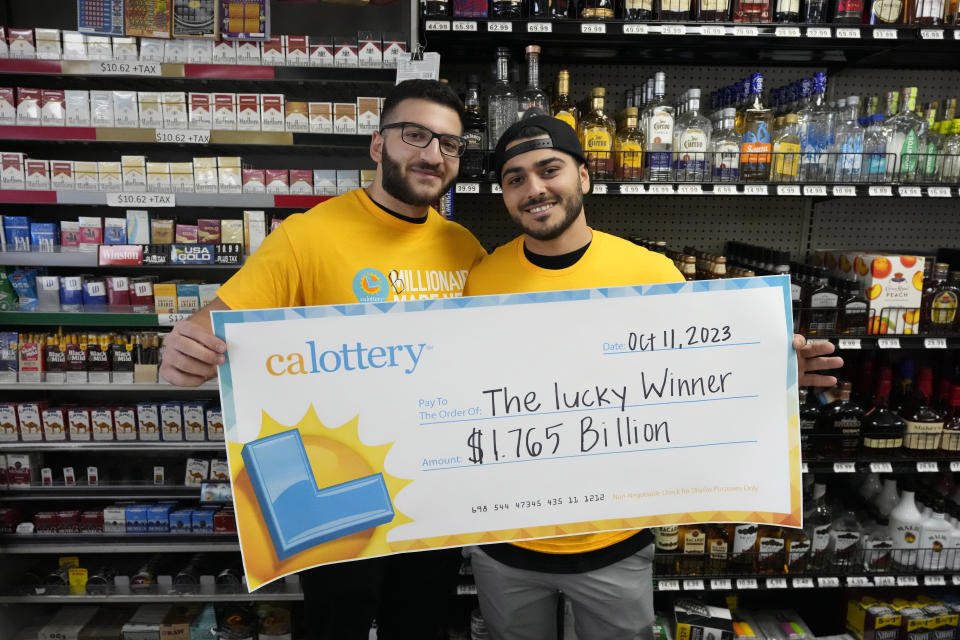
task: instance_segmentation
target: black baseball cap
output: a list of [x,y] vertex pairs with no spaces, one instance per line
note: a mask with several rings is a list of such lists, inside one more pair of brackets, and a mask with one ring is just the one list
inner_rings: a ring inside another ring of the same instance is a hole
[[[572,156],[580,162],[586,164],[585,155],[576,133],[570,125],[559,119],[539,113],[528,113],[519,121],[510,126],[501,136],[497,143],[494,155],[494,167],[498,184],[502,183],[501,175],[504,164],[510,159],[516,156],[533,150],[551,148],[564,152]],[[529,127],[536,127],[545,131],[549,137],[540,137],[531,139],[507,149],[507,145],[516,140],[530,137],[521,135],[522,131]]]

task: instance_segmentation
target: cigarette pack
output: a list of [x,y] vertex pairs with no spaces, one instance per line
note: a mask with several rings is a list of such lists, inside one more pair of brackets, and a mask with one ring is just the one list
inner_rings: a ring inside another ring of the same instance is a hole
[[36,47],[34,33],[33,29],[21,29],[7,28],[7,39],[9,51],[9,57],[14,58],[32,59],[36,58]]
[[130,287],[129,278],[124,276],[107,276],[106,280],[108,303],[111,307],[130,306]]
[[147,128],[163,128],[163,117],[161,93],[150,91],[142,91],[138,92],[139,114],[140,126]]
[[108,217],[104,219],[104,244],[117,245],[126,244],[126,218],[112,218]]
[[5,125],[12,126],[16,124],[16,106],[15,97],[13,88],[8,87],[4,87],[0,89],[0,124]]
[[407,48],[406,41],[403,33],[384,33],[382,37],[383,53],[383,66],[386,68],[396,68],[400,55],[407,53]]
[[100,217],[86,216],[80,216],[78,219],[80,235],[79,237],[81,250],[86,247],[95,249],[95,247],[103,242],[103,235],[102,220]]
[[37,89],[18,87],[16,92],[17,96],[17,124],[20,126],[41,126],[41,90]]
[[190,441],[202,441],[206,440],[205,402],[188,401],[183,403],[183,414],[184,432],[185,440]]
[[147,189],[152,193],[166,193],[171,191],[171,185],[170,164],[166,162],[146,162]]
[[164,441],[176,441],[183,440],[183,432],[182,409],[180,402],[169,402],[160,404],[161,432],[161,436]]
[[213,125],[213,114],[211,104],[211,93],[190,92],[189,97],[190,108],[189,119],[189,128],[195,130],[210,130]]
[[0,188],[7,190],[23,190],[25,185],[24,166],[24,153],[4,152],[0,154],[0,164],[2,164],[2,171],[0,171]]
[[188,125],[188,118],[185,93],[181,92],[163,92],[161,96],[163,119],[163,127],[167,128],[182,129],[186,129]]
[[265,171],[262,169],[242,169],[242,193],[249,193],[262,194],[266,192]]
[[[186,468],[185,480],[184,482],[185,486],[201,486],[208,477],[209,471],[209,462],[206,460],[192,458],[188,458]],[[211,511],[208,530],[212,531],[212,513]],[[198,512],[194,512],[195,518]]]
[[357,134],[357,105],[354,103],[334,103],[334,134]]
[[210,40],[196,39],[187,42],[187,52],[188,62],[192,64],[211,64],[213,61],[213,42]]
[[[83,276],[62,276],[60,279],[60,299],[62,311],[82,311],[82,303]],[[85,374],[86,369],[85,356],[83,358],[83,368]],[[77,235],[79,240],[79,223],[73,223],[77,225]],[[70,358],[70,353],[68,349],[68,362]],[[86,377],[84,374],[84,381],[86,381]],[[62,225],[66,225],[66,220]]]
[[319,67],[335,67],[335,49],[332,37],[324,36],[311,36],[309,40],[310,61],[310,66]]
[[127,532],[126,525],[126,511],[130,503],[119,503],[104,508],[103,513],[103,529],[104,533],[122,534]]
[[169,166],[170,168],[170,176],[171,190],[176,193],[191,193],[195,191],[193,168],[193,163],[189,162],[171,162]]
[[165,44],[163,40],[151,38],[140,38],[140,60],[144,62],[163,62],[165,54]]
[[324,133],[328,134],[333,133],[332,104],[328,102],[308,102],[309,118],[309,131],[312,133]]
[[[4,331],[0,331],[0,383],[4,384],[17,382],[18,362],[18,335],[16,332]],[[0,423],[0,434],[4,425]]]
[[164,61],[167,63],[182,64],[188,62],[188,48],[186,42],[178,39],[172,39],[165,42],[164,53]]
[[217,158],[217,175],[219,192],[227,194],[237,194],[242,193],[241,157],[227,157],[221,156]]
[[0,404],[0,441],[4,442],[19,441],[19,434],[18,423],[16,413],[16,408],[14,404],[4,402]]
[[67,430],[64,409],[60,408],[45,408],[41,414],[43,433],[45,441],[64,441],[67,437]]
[[220,242],[220,220],[216,219],[197,219],[197,242],[205,244],[216,244]]
[[137,128],[141,126],[139,118],[138,107],[138,93],[135,91],[113,91],[114,113],[114,127]]
[[42,28],[35,28],[36,58],[41,59],[60,60],[62,55],[61,46],[61,37],[59,29]]
[[237,115],[236,126],[237,130],[260,131],[261,125],[260,108],[260,94],[237,93]]
[[55,190],[73,190],[75,187],[73,172],[73,161],[64,161],[50,160],[51,184],[51,188]]
[[145,156],[121,156],[122,184],[124,192],[142,192],[146,190],[147,184]]
[[361,68],[380,68],[383,66],[382,45],[380,33],[362,31],[358,33],[358,66]]
[[356,123],[357,133],[363,135],[368,135],[380,130],[380,115],[379,98],[375,97],[357,97],[357,119]]
[[355,189],[358,189],[360,185],[359,180],[359,170],[336,170],[337,180],[337,194],[341,195]]
[[360,185],[364,188],[368,188],[376,179],[376,170],[360,170]]
[[196,225],[180,224],[179,223],[175,225],[175,243],[190,243],[195,244],[197,241],[197,232],[198,230]]
[[127,243],[132,244],[150,244],[150,223],[148,210],[126,210],[126,219]]
[[112,56],[111,38],[99,35],[87,35],[86,39],[87,51],[87,57],[91,60],[110,60]]
[[91,124],[95,127],[114,127],[115,120],[114,115],[114,110],[113,91],[92,90],[89,92],[90,100]]
[[120,191],[123,185],[122,178],[122,166],[120,162],[98,162],[98,178],[101,191]]
[[314,195],[326,195],[328,196],[337,195],[337,172],[334,170],[314,170],[313,180],[314,184]]
[[85,90],[65,90],[65,106],[66,126],[75,127],[89,127],[91,124],[90,97],[89,91]]
[[41,122],[42,126],[64,126],[66,121],[65,108],[65,94],[63,90],[53,89],[45,89],[41,91]]
[[112,37],[113,59],[117,61],[134,62],[138,61],[139,55],[137,43],[137,39],[132,37]]
[[237,54],[236,63],[242,65],[261,65],[261,60],[260,47],[257,41],[239,41],[236,48]]
[[147,528],[149,533],[169,533],[169,514],[173,505],[161,503],[152,505],[148,508],[147,519]]
[[74,172],[75,188],[79,191],[95,191],[99,190],[99,171],[97,162],[74,161]]
[[148,506],[135,504],[126,507],[125,519],[126,529],[126,533],[147,533],[147,526],[146,522]]
[[[44,408],[40,403],[31,402],[17,403],[17,416],[19,424],[21,441],[43,441],[41,413]],[[21,374],[25,371],[24,366],[23,350],[25,346],[29,348],[32,343],[26,343],[21,345],[21,359],[20,366]],[[37,366],[42,369],[42,362],[38,362]]]
[[244,247],[247,255],[251,255],[257,250],[264,239],[266,234],[266,221],[264,211],[247,211],[246,209],[243,213],[244,239]]
[[314,191],[313,184],[313,170],[289,170],[289,183],[290,181],[289,193],[293,195],[313,195]]
[[232,93],[212,93],[213,107],[213,115],[212,128],[215,130],[237,130],[236,94]]
[[212,302],[216,298],[217,292],[220,286],[219,284],[200,284],[198,287],[200,301],[198,302],[201,309]]
[[289,35],[287,37],[286,62],[287,66],[300,66],[302,67],[309,66],[310,61],[309,50],[309,40],[308,36],[303,36]]
[[[213,533],[213,522],[214,510],[205,508],[194,510],[192,516],[192,529],[193,533]],[[207,463],[203,460],[194,460],[195,464],[192,469],[198,475],[202,475],[205,480],[208,473]],[[191,469],[188,465],[188,475]],[[201,483],[191,486],[200,486]],[[192,459],[187,459],[189,463]]]
[[359,62],[357,47],[357,40],[355,35],[344,35],[335,37],[334,66],[344,68],[358,68]]
[[188,509],[180,509],[182,510],[171,511],[169,515],[169,527],[170,533],[175,534],[191,533],[192,526],[191,524],[192,510]]
[[86,38],[85,34],[73,31],[62,31],[62,41],[63,47],[62,56],[64,60],[87,60],[87,54]]
[[160,418],[159,407],[157,403],[147,402],[136,404],[138,430],[140,440],[155,441],[160,439]]
[[25,175],[25,187],[29,190],[50,190],[49,165],[49,161],[45,160],[38,160],[28,159],[24,161]]
[[234,219],[225,219],[221,221],[221,240],[224,243],[239,244],[244,244],[244,220]]
[[91,415],[92,432],[94,441],[110,441],[114,440],[114,432],[113,413],[111,409],[107,408],[96,408],[91,410],[90,417]]
[[198,193],[208,193],[213,194],[218,193],[217,159],[213,157],[207,157],[205,158],[194,158],[193,164],[194,186],[194,190]]
[[153,218],[150,222],[151,224],[151,244],[155,245],[159,244],[161,245],[172,244],[174,241],[174,221],[170,219]]
[[292,101],[285,104],[285,113],[284,126],[286,131],[293,132],[310,132],[310,125],[308,107],[308,102]]
[[211,407],[206,410],[206,419],[209,440],[223,440],[224,435],[222,411],[220,407]]
[[261,42],[261,64],[269,66],[284,66],[286,63],[284,36],[275,35]]
[[213,64],[237,64],[237,55],[236,42],[228,40],[218,40],[214,42],[213,51]]

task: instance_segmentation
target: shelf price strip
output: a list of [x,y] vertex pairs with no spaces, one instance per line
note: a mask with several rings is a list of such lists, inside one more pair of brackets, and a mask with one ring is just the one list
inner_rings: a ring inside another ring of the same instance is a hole
[[870,186],[868,189],[868,194],[873,197],[892,197],[892,188],[889,186]]
[[950,464],[950,471],[952,472],[956,472],[960,471],[960,461],[951,461]]
[[924,338],[924,347],[927,349],[947,349],[947,343],[946,338]]
[[746,185],[744,188],[744,194],[749,195],[765,196],[768,195],[768,189],[767,185]]
[[806,34],[808,38],[831,38],[832,36],[831,29],[822,27],[809,27]]
[[920,33],[922,39],[927,40],[944,40],[944,31],[941,29],[922,29]]
[[678,580],[658,580],[658,591],[680,591],[680,584]]
[[952,197],[951,193],[951,189],[948,187],[930,187],[926,190],[929,197],[944,198],[948,198]]
[[777,196],[801,196],[801,191],[799,185],[781,185],[777,187]]
[[480,185],[477,183],[457,183],[456,188],[456,193],[473,194],[480,194]]
[[176,199],[175,194],[121,193],[106,193],[106,206],[115,207],[146,206],[155,207],[176,207]]
[[660,32],[664,35],[668,35],[681,36],[686,35],[687,31],[685,25],[663,25]]
[[906,586],[910,586],[914,587],[918,586],[918,581],[916,576],[896,576],[896,585],[901,587]]
[[725,28],[721,25],[706,25],[702,27],[702,34],[705,36],[725,36],[726,32]]
[[939,472],[939,464],[935,461],[920,461],[916,463],[916,468],[918,473],[935,473]]
[[677,192],[682,195],[699,195],[703,193],[701,185],[697,184],[678,184]]
[[712,192],[716,195],[739,195],[739,191],[735,185],[715,185]]
[[809,185],[803,187],[804,196],[811,197],[823,197],[827,196],[827,190],[826,186],[822,185]]
[[155,132],[155,141],[158,143],[200,144],[209,144],[210,140],[210,130],[192,130],[170,129],[157,129]]
[[870,462],[870,471],[873,473],[893,473],[892,465],[890,462]]
[[775,32],[775,37],[783,37],[796,38],[801,37],[801,32],[799,27],[776,27]]
[[941,575],[928,575],[924,577],[924,586],[946,586],[945,576]]
[[862,36],[859,28],[838,28],[836,32],[836,38],[854,39],[858,39]]
[[802,578],[798,577],[793,579],[793,588],[812,588],[815,586],[812,578]]
[[757,27],[753,26],[735,26],[733,32],[733,36],[738,36],[755,37],[759,35],[759,31]]
[[784,589],[788,588],[787,578],[768,578],[766,581],[766,589]]
[[602,23],[581,23],[581,34],[606,34],[606,25]]
[[649,32],[648,25],[644,24],[625,24],[622,31],[624,35],[647,35]]
[[450,22],[441,20],[428,20],[425,25],[425,31],[450,31]]
[[848,587],[870,587],[874,586],[870,579],[866,577],[862,576],[851,576],[846,579],[846,583]]
[[543,22],[532,22],[527,24],[527,33],[552,33],[552,24]]
[[856,473],[856,464],[853,462],[834,462],[833,469],[834,473]]
[[840,586],[839,578],[835,577],[819,577],[817,580],[819,588],[836,588]]
[[838,340],[838,348],[847,350],[854,349],[861,349],[861,339],[842,338]]
[[900,186],[898,190],[900,197],[921,197],[922,193],[920,187],[916,187]]
[[713,590],[722,591],[729,590],[733,587],[730,579],[711,579],[710,584],[710,588]]
[[881,349],[901,349],[900,343],[898,338],[879,338],[877,341],[877,346]]
[[688,591],[704,591],[704,584],[703,580],[695,579],[693,580],[683,580],[683,590]]
[[833,187],[833,195],[837,197],[855,197],[857,194],[855,186],[849,185],[839,185]]
[[115,76],[119,75],[140,76],[154,76],[158,77],[162,75],[162,67],[160,63],[137,62],[92,61],[88,65],[88,75],[106,75]]
[[510,22],[496,22],[487,22],[487,31],[497,33],[505,33],[513,31],[513,24]]
[[875,29],[873,32],[873,39],[885,39],[896,40],[898,36],[896,30],[890,29]]
[[477,22],[473,21],[453,21],[453,31],[458,32],[476,32],[478,28]]
[[880,587],[891,587],[896,585],[896,581],[895,577],[891,576],[874,576],[874,582],[875,586]]
[[738,590],[752,590],[758,588],[758,584],[756,579],[752,578],[747,578],[745,579],[736,579],[736,585]]

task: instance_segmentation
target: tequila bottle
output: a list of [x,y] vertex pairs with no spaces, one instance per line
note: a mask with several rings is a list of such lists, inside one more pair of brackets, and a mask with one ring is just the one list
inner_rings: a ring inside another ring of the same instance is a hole
[[557,95],[551,106],[550,112],[552,116],[567,123],[577,132],[579,123],[579,112],[575,103],[571,100],[569,95],[570,89],[570,78],[569,71],[565,70],[561,70],[558,75],[557,82]]
[[540,113],[546,115],[549,111],[547,96],[539,89],[539,59],[541,48],[536,45],[526,46],[526,54],[528,65],[527,86],[520,96],[519,101],[519,114],[521,118],[528,112],[535,109]]
[[828,179],[829,159],[828,153],[833,142],[835,113],[829,107],[825,98],[826,86],[826,75],[818,72],[814,77],[813,95],[812,104],[798,112],[801,142],[804,154],[801,169],[802,178],[808,182],[823,182]]
[[903,89],[900,100],[900,110],[897,115],[887,120],[888,142],[887,150],[889,159],[894,165],[888,168],[888,173],[892,171],[894,177],[902,182],[912,182],[916,180],[919,158],[919,139],[925,133],[926,125],[925,121],[914,113],[916,101],[917,87],[908,87]]
[[646,177],[649,182],[666,182],[672,180],[672,148],[675,117],[675,109],[664,100],[666,79],[664,72],[656,72],[654,82],[654,97],[645,110],[644,115],[646,122],[645,138],[647,143],[646,160]]
[[751,76],[751,84],[752,106],[744,110],[744,129],[742,147],[743,154],[741,158],[741,175],[744,181],[765,181],[769,179],[771,160],[773,115],[772,110],[765,108],[761,101],[763,90],[763,79],[761,74],[756,73]]
[[463,136],[467,142],[467,148],[461,160],[461,167],[460,172],[463,177],[477,179],[485,176],[485,159],[488,146],[486,124],[480,112],[479,87],[479,79],[475,74],[468,77],[468,86],[465,98],[464,129]]
[[510,54],[508,48],[503,47],[497,49],[496,81],[489,94],[488,101],[489,149],[493,150],[502,134],[513,124],[517,121],[519,105],[519,101],[516,89],[509,81],[509,64]]
[[603,180],[613,178],[613,145],[615,134],[615,123],[604,113],[605,103],[605,89],[601,87],[592,89],[591,111],[584,116],[581,123],[582,137],[582,144],[586,157],[589,171],[594,178]]
[[643,180],[643,163],[644,137],[638,126],[638,107],[627,107],[624,114],[624,126],[617,132],[614,146],[615,176],[617,180]]
[[797,182],[799,175],[800,156],[801,149],[798,131],[798,120],[796,114],[789,114],[784,117],[784,125],[773,143],[773,165],[770,178],[772,182]]
[[674,129],[673,145],[676,156],[676,180],[703,182],[709,174],[709,168],[707,159],[712,130],[710,120],[700,114],[700,89],[695,88],[688,91],[688,96],[684,113],[677,118]]
[[739,181],[740,152],[743,138],[736,132],[734,125],[736,110],[732,108],[724,108],[722,112],[722,117],[719,131],[713,137],[710,144],[712,155],[711,159],[712,177],[715,182],[735,182]]

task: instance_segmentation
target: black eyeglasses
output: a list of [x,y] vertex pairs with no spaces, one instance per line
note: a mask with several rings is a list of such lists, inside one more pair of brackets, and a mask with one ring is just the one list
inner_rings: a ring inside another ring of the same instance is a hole
[[440,152],[444,155],[452,157],[461,157],[466,149],[467,143],[464,138],[451,134],[438,134],[419,124],[408,122],[396,122],[381,127],[380,132],[393,128],[401,128],[401,139],[409,145],[420,148],[426,148],[434,138],[438,139]]

